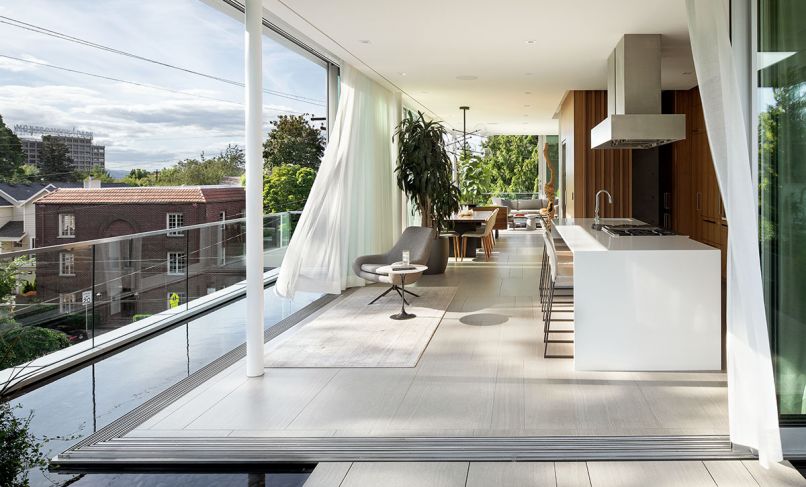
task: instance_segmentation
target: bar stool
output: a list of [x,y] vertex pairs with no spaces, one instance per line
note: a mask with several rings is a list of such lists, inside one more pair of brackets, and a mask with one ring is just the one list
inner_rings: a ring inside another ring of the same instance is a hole
[[[539,285],[539,295],[541,303],[541,310],[545,313],[545,308],[548,278],[549,273],[548,244],[546,238],[547,237],[551,240],[558,258],[559,266],[573,266],[573,258],[570,251],[562,239],[555,239],[551,237],[552,231],[549,223],[541,216],[539,223],[543,231],[544,239],[544,249],[542,257],[540,278]],[[568,302],[561,299],[556,301],[558,304]],[[558,295],[564,296],[563,292]]]
[[573,322],[573,318],[566,318],[562,319],[553,317],[555,293],[559,290],[567,291],[565,296],[570,296],[571,300],[565,303],[570,305],[573,311],[573,264],[559,262],[553,239],[548,234],[544,233],[544,241],[546,249],[548,268],[543,286],[544,354],[544,358],[573,358],[573,354],[568,355],[560,354],[548,354],[549,344],[564,343],[574,343],[574,339],[552,339],[550,335],[559,333],[568,334],[574,333],[574,329],[552,329],[552,322]]

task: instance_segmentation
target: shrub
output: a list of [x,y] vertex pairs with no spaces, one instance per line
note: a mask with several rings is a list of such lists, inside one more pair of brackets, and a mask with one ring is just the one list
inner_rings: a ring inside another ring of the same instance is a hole
[[48,463],[44,452],[45,440],[39,440],[30,430],[32,414],[20,419],[14,413],[14,409],[6,401],[0,404],[0,485],[11,487],[29,487],[28,475],[30,470],[35,468],[44,469]]
[[34,359],[69,346],[70,344],[66,334],[59,331],[46,328],[31,326],[21,326],[12,323],[6,325],[4,330],[0,331],[0,369],[8,368]]

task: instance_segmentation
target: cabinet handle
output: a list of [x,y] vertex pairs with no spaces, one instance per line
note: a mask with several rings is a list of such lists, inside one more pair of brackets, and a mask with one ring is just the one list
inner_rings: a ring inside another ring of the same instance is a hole
[[701,210],[701,194],[702,193],[698,192],[696,194],[696,209],[697,211]]

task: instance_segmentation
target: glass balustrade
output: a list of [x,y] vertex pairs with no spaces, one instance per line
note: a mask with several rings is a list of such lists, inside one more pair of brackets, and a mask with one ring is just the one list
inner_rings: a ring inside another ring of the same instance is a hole
[[[88,350],[141,331],[146,327],[158,327],[181,312],[210,303],[239,290],[238,284],[246,278],[245,257],[245,219],[225,221],[75,243],[0,255],[0,360],[0,370],[28,364],[28,370],[16,371],[21,376],[35,372],[41,366],[58,362]],[[288,213],[264,215],[264,270],[269,271],[280,266],[291,235],[292,223]]]

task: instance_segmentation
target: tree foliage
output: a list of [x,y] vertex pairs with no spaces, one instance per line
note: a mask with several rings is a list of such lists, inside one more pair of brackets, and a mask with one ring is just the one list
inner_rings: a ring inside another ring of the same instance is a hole
[[40,160],[40,176],[48,180],[69,181],[80,181],[80,176],[74,169],[74,162],[70,156],[68,148],[65,144],[56,138],[47,135],[42,137],[42,150]]
[[482,144],[482,155],[476,155],[460,158],[459,165],[462,199],[464,203],[486,204],[490,194],[509,194],[516,193],[537,194],[540,189],[538,155],[540,151],[538,135],[495,135],[487,138]]
[[45,452],[46,439],[41,440],[32,433],[30,427],[32,419],[32,413],[25,417],[21,418],[14,414],[14,409],[8,402],[4,401],[0,405],[0,485],[10,487],[28,487],[30,483],[28,477],[29,471],[36,468],[43,469],[47,467],[48,461]]
[[196,159],[185,159],[170,167],[151,172],[141,169],[133,169],[122,181],[126,183],[138,186],[172,186],[195,185],[210,185],[221,184],[226,177],[237,177],[243,174],[245,162],[244,152],[238,145],[230,145],[216,156],[209,158],[203,153]]
[[283,165],[296,165],[314,169],[318,169],[325,147],[325,139],[321,131],[310,124],[309,115],[304,114],[300,115],[280,115],[278,119],[271,122],[272,127],[263,146],[264,170],[269,172],[275,167]]
[[263,198],[265,211],[274,213],[278,212],[303,210],[304,206],[316,176],[316,172],[313,168],[292,164],[274,167],[264,178],[264,187]]
[[66,334],[60,331],[36,326],[24,326],[10,323],[2,326],[0,333],[0,369],[12,367],[35,359],[58,350],[68,347],[70,343]]
[[0,114],[0,180],[5,181],[9,181],[17,177],[20,170],[26,159],[23,151],[21,142],[17,136],[5,124]]
[[481,157],[467,153],[463,153],[459,160],[459,176],[461,183],[461,201],[466,204],[484,205],[489,198],[488,194],[491,190],[492,184],[491,172],[490,167]]
[[105,182],[114,182],[115,178],[112,177],[110,173],[101,166],[95,166],[89,171],[83,172],[79,174],[80,179],[92,178],[94,180]]
[[484,160],[489,166],[492,173],[492,180],[495,192],[524,193],[534,192],[539,189],[538,174],[538,158],[539,148],[538,137],[533,135],[494,135],[486,139],[482,145],[484,152]]
[[[762,209],[760,221],[762,239],[766,242],[779,239],[778,224],[782,212],[786,212],[790,218],[800,221],[806,220],[806,203],[803,197],[792,198],[788,209],[782,206],[785,195],[797,185],[792,182],[806,180],[806,171],[803,166],[791,163],[799,158],[806,146],[806,99],[803,95],[801,84],[795,83],[772,89],[773,102],[758,117],[760,174],[759,189],[766,204]],[[791,162],[783,177],[779,178],[779,171],[782,163]]]

